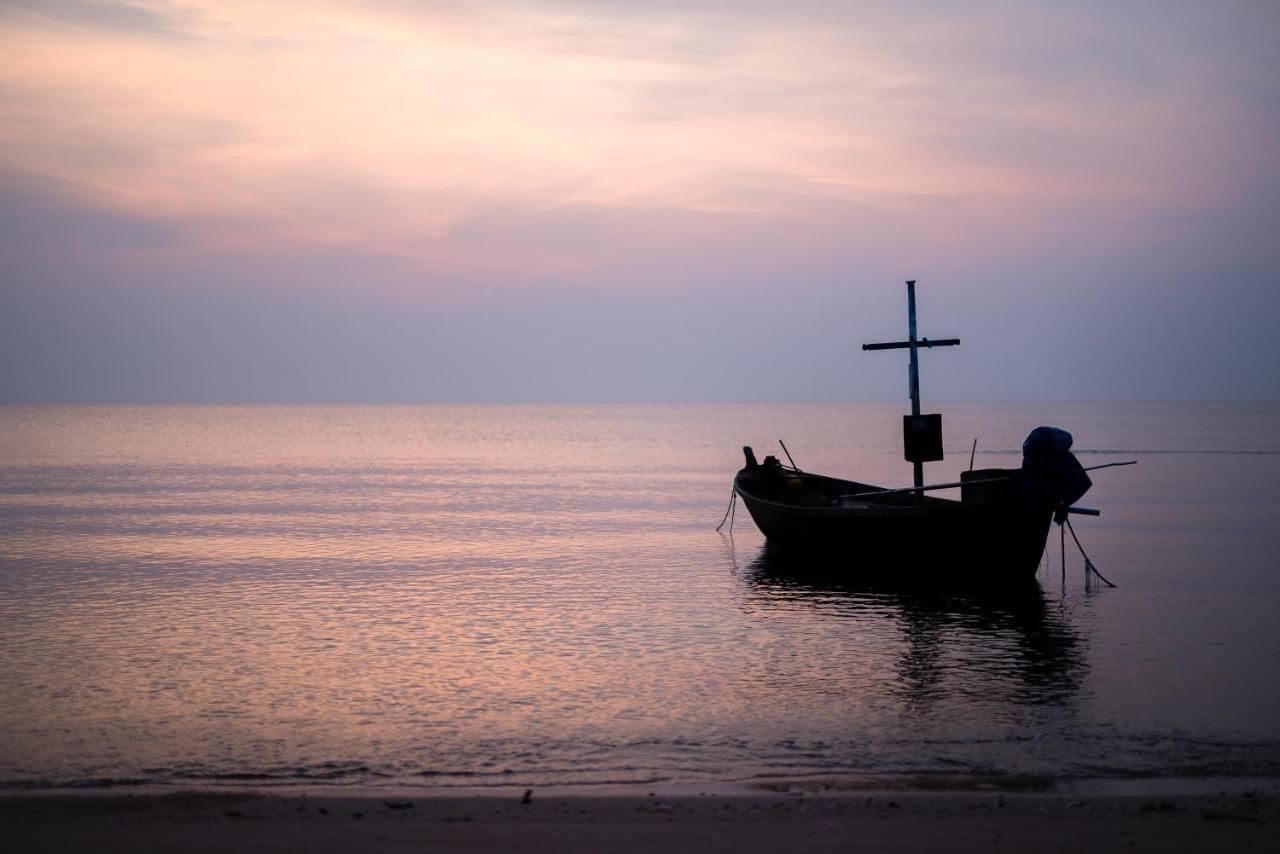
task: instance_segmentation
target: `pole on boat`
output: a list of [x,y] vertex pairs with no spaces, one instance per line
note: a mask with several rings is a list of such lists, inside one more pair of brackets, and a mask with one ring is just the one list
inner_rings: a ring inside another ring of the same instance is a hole
[[[967,485],[976,485],[1010,481],[1016,479],[1013,474],[987,478],[949,482],[918,486],[888,489],[874,489],[838,496],[842,498],[848,498],[930,491],[963,487]],[[1068,470],[1066,474],[1077,471],[1086,472],[1120,466],[1137,465],[1137,460],[1108,463]],[[1070,507],[1067,511],[1089,515],[1100,515],[1100,511]]]
[[[909,335],[909,390],[913,419],[920,416],[920,400],[918,358],[917,323],[915,288],[915,280],[907,280]],[[923,486],[923,460],[912,460],[914,486]]]
[[924,485],[923,472],[923,462],[943,460],[941,425],[941,416],[937,414],[922,415],[920,409],[918,347],[952,346],[960,344],[959,339],[940,339],[931,341],[927,338],[919,339],[917,335],[917,318],[915,292],[915,280],[906,280],[908,300],[908,341],[863,344],[862,350],[909,349],[909,393],[912,406],[911,415],[904,418],[904,457],[913,464],[914,486],[918,488]]

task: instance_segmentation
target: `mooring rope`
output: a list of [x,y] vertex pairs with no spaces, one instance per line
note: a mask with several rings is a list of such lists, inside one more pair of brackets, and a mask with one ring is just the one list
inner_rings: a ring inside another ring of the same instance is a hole
[[729,521],[729,531],[732,532],[733,526],[733,517],[736,516],[736,502],[737,496],[736,489],[731,488],[731,499],[720,524],[715,529],[718,533],[724,525],[726,521]]
[[1066,528],[1071,534],[1081,554],[1085,561],[1086,573],[1086,580],[1089,572],[1110,587],[1115,588],[1118,586],[1111,582],[1097,570],[1085,551],[1068,518],[1064,520]]
[[1065,591],[1066,579],[1065,550],[1065,534],[1064,525],[1060,523],[1060,543],[1061,583]]

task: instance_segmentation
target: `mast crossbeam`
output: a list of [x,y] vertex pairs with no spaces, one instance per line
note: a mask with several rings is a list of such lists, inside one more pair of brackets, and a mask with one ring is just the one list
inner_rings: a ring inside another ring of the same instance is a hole
[[[902,349],[910,349],[909,372],[909,394],[912,406],[911,417],[904,421],[904,446],[907,457],[913,462],[914,484],[917,489],[923,486],[923,459],[941,459],[941,430],[940,415],[921,416],[917,349],[957,345],[961,342],[958,338],[932,340],[917,337],[917,325],[915,291],[915,280],[908,280],[906,284],[908,293],[908,330],[909,336],[907,341],[862,344],[863,351]],[[926,435],[933,449],[923,451],[913,443],[912,429]]]
[[[913,343],[909,341],[878,343],[861,345],[863,350],[867,351],[910,348]],[[939,339],[933,340],[924,338],[915,342],[915,346],[922,347],[930,347],[953,346],[960,344],[960,339],[956,338],[950,339]]]

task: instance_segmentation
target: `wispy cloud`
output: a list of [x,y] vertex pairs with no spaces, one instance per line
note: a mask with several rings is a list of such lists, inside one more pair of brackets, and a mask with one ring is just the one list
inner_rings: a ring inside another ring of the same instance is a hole
[[1272,236],[1280,220],[1276,151],[1280,149],[1280,5],[1167,2],[1036,4],[997,0],[962,4],[736,0],[418,2],[414,0],[316,0],[303,4],[218,0],[49,1],[0,5],[0,170],[7,290],[44,280],[88,290],[196,289],[234,304],[257,290],[390,306],[540,306],[592,299],[698,301],[710,318],[725,304],[748,300],[768,312],[820,291],[823,306],[868,298],[870,280],[944,274],[977,295],[1022,300],[1034,279],[1038,311],[1059,323],[1063,291],[1124,301],[1111,315],[1140,319],[1163,290],[1212,280],[1195,299],[1161,305],[1232,306],[1233,316],[1263,317],[1275,298],[1225,281],[1227,269],[1273,283],[1280,267]]
[[[861,206],[908,205],[918,196],[964,196],[989,209],[990,196],[1063,206],[1100,195],[1174,206],[1238,190],[1203,163],[1235,153],[1220,128],[1260,119],[1243,86],[1208,116],[1198,111],[1213,80],[1179,78],[1201,64],[1197,52],[1168,56],[1169,40],[1130,40],[1134,28],[1163,29],[1139,16],[1045,15],[1016,4],[913,13],[834,4],[802,5],[783,15],[771,4],[671,3],[639,14],[625,5],[511,2],[475,11],[458,4],[319,2],[302,7],[238,3],[115,5],[66,1],[24,6],[4,18],[6,58],[1,65],[4,166],[58,178],[123,211],[184,222],[192,240],[234,244],[348,243],[400,252],[441,253],[469,221],[495,208],[536,219],[563,206],[763,213],[794,221],[810,196],[824,217],[833,193]],[[44,18],[78,25],[46,28]]]
[[179,10],[130,3],[100,2],[93,0],[8,0],[5,11],[29,27],[52,23],[93,30],[140,35],[173,37],[182,34],[185,17]]

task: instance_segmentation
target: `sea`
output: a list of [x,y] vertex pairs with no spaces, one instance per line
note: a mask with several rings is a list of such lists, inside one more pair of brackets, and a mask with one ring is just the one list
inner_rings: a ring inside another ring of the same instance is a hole
[[1084,465],[1136,460],[1137,465],[1099,470],[1083,503],[1102,515],[1071,518],[1083,551],[1115,588],[1088,579],[1080,547],[1053,528],[1035,585],[1005,594],[981,589],[981,565],[958,555],[945,585],[907,585],[915,558],[908,549],[866,582],[857,557],[779,561],[730,492],[744,444],[781,457],[780,438],[801,468],[889,486],[910,485],[898,404],[764,405],[0,407],[0,790],[164,786],[419,788],[439,792],[524,787],[749,784],[793,780],[1025,780],[1277,778],[1280,768],[1280,404],[1022,404],[943,406],[947,459],[926,465],[927,482],[949,482],[970,467],[1018,466],[1023,437],[1040,424],[1068,429]]

